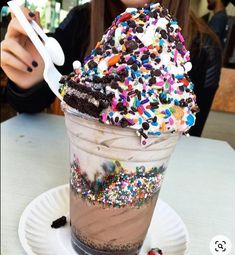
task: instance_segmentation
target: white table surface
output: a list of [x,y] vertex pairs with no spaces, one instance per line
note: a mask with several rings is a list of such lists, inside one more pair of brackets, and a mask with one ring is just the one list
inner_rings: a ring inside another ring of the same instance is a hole
[[[233,149],[225,142],[207,139],[190,137],[182,137],[177,146],[170,162],[160,196],[165,201],[176,210],[187,226],[190,237],[189,255],[210,255],[209,242],[215,235],[222,234],[230,238],[233,244],[231,255],[235,253],[235,154]],[[17,233],[19,220],[24,209],[31,200],[43,192],[56,186],[67,183],[69,178],[68,141],[63,117],[46,114],[39,114],[35,115],[20,115],[2,123],[1,128],[1,194],[2,212],[1,216],[2,240],[1,250],[3,255],[21,255],[25,254],[20,244]]]

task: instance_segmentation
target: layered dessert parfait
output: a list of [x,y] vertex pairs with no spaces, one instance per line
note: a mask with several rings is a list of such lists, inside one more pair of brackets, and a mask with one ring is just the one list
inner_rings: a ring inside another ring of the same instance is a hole
[[169,158],[180,135],[194,125],[197,108],[193,91],[193,86],[187,73],[191,68],[189,53],[186,49],[181,30],[177,23],[170,15],[166,9],[157,4],[149,4],[141,8],[129,8],[115,19],[111,26],[105,33],[102,39],[85,59],[85,63],[82,67],[78,61],[74,63],[75,72],[63,77],[60,91],[64,100],[63,106],[70,143],[71,176],[70,187],[70,211],[73,245],[78,254],[137,254],[144,240],[158,196]]
[[158,196],[169,158],[179,137],[178,133],[163,135],[160,137],[149,137],[148,145],[144,147],[140,145],[140,139],[132,129],[122,129],[118,127],[105,125],[94,120],[81,117],[67,109],[65,111],[66,123],[70,140],[71,179],[70,194],[70,214],[73,245],[78,254],[137,254],[144,240]]

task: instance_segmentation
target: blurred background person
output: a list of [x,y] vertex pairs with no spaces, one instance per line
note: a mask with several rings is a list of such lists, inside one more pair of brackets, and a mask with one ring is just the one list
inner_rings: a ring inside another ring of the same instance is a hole
[[224,47],[226,42],[227,37],[228,25],[228,16],[226,10],[226,8],[230,2],[234,5],[235,5],[235,0],[207,0],[208,4],[208,9],[211,11],[213,11],[213,15],[211,19],[209,20],[208,24],[211,29],[217,34],[220,40],[222,47]]
[[220,76],[222,64],[222,51],[219,39],[216,35],[204,21],[196,16],[193,11],[190,11],[190,16],[188,34],[188,46],[191,52],[192,69],[189,74],[191,79],[194,84],[194,91],[197,97],[197,101],[200,111],[196,116],[196,121],[195,125],[189,130],[190,135],[197,136],[201,136],[204,127],[209,113],[211,108],[214,97],[219,85]]

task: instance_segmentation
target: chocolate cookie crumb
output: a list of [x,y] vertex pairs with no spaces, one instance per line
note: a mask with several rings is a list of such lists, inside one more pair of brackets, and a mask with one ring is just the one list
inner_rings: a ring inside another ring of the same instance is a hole
[[55,228],[56,229],[62,227],[66,225],[67,221],[65,216],[63,216],[59,218],[52,222],[51,227],[51,228]]

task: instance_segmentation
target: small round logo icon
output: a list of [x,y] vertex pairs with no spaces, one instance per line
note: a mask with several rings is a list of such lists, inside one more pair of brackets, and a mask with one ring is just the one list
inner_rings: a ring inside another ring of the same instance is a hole
[[213,255],[226,255],[230,254],[232,248],[232,244],[230,239],[228,237],[221,235],[217,235],[211,240],[210,245],[210,251],[212,254]]

